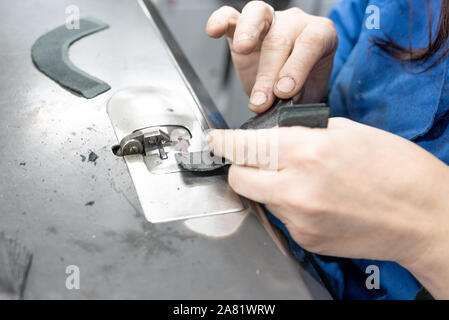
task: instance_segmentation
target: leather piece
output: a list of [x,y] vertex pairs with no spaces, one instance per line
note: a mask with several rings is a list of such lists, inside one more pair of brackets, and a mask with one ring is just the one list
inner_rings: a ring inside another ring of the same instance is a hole
[[32,47],[31,52],[32,59],[36,67],[42,72],[62,86],[89,99],[94,97],[112,88],[106,83],[90,75],[78,68],[70,61],[68,53],[70,45],[81,38],[109,27],[108,25],[93,18],[82,18],[80,21],[80,29],[69,29],[64,25],[58,27],[46,33],[36,40]]

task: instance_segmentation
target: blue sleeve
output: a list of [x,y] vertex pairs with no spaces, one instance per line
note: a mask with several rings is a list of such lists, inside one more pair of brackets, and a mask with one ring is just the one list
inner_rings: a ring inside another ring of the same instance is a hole
[[333,83],[336,77],[349,56],[358,40],[363,23],[366,8],[368,5],[369,0],[341,0],[336,4],[335,4],[328,17],[334,22],[339,38],[339,43],[334,62],[334,66],[331,78],[331,84]]

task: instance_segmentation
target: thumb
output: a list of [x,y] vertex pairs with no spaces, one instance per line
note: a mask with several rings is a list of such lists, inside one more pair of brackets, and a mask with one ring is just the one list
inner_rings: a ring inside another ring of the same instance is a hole
[[360,125],[360,124],[356,122],[346,118],[340,117],[333,117],[335,118],[330,118],[328,124],[328,128],[332,130],[333,129],[339,129],[355,127]]

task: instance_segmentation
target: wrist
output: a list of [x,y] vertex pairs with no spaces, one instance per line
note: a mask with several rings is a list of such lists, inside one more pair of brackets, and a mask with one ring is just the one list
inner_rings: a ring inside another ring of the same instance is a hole
[[449,205],[449,201],[442,195],[447,194],[440,189],[438,193],[440,199],[437,200],[432,207],[432,212],[427,211],[423,211],[422,214],[428,217],[427,222],[420,226],[423,231],[415,244],[416,252],[409,257],[408,261],[398,262],[412,273],[429,292],[437,299],[449,299]]
[[412,273],[422,285],[424,287],[437,299],[449,299],[449,254],[447,254],[449,247],[445,245],[440,247],[441,250],[436,250],[432,253],[421,258],[415,263],[408,266],[404,264],[404,267]]

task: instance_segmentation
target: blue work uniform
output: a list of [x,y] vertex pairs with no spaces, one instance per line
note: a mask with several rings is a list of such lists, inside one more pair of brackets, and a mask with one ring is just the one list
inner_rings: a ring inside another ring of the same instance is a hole
[[[336,54],[328,102],[333,116],[345,117],[375,127],[388,131],[415,142],[445,162],[449,163],[449,104],[448,57],[437,63],[439,53],[425,63],[412,65],[401,63],[373,44],[373,38],[391,39],[402,46],[416,48],[427,47],[429,40],[427,9],[427,1],[397,0],[342,0],[336,4],[329,16],[334,21],[339,37],[339,46]],[[318,279],[327,285],[335,299],[413,299],[422,286],[411,273],[396,263],[388,261],[378,261],[332,257],[305,252],[289,235],[284,225],[269,213],[270,219],[288,236],[294,256]],[[380,289],[368,289],[365,282],[373,270],[367,269],[372,264],[379,268]],[[437,33],[441,2],[430,0],[430,10],[433,17],[432,24],[433,36]],[[433,68],[426,70],[435,63]]]

